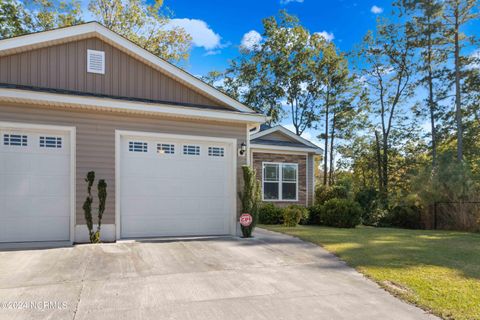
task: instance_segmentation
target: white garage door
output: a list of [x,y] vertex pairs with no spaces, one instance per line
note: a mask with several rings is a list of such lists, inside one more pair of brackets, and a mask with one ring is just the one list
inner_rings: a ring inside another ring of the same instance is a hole
[[232,144],[173,138],[167,135],[146,137],[123,135],[121,139],[120,182],[121,238],[202,235],[216,235],[229,234],[234,216],[233,201]]
[[0,242],[58,241],[70,240],[70,178],[70,142],[69,133],[64,131],[55,131],[7,128],[0,125]]

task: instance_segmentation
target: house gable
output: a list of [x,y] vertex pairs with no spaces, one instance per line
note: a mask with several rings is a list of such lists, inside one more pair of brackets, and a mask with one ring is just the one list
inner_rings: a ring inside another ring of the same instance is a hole
[[253,148],[257,148],[275,150],[293,150],[318,154],[322,153],[322,149],[309,141],[295,134],[282,126],[279,125],[274,127],[267,127],[261,131],[253,134],[251,134],[250,141]]
[[[74,92],[141,99],[171,103],[218,107],[227,110],[236,110],[232,107],[206,96],[194,88],[171,77],[95,36],[91,37],[15,53],[8,55],[0,56],[0,83],[51,89],[66,90]],[[105,74],[87,73],[87,50],[97,50],[105,53]]]

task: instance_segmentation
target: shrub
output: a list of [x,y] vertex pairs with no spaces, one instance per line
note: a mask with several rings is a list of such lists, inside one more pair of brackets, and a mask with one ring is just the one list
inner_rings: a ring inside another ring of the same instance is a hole
[[243,191],[238,193],[240,199],[242,204],[242,213],[249,213],[252,217],[252,222],[249,226],[245,226],[241,225],[241,230],[244,237],[249,238],[252,234],[258,219],[258,211],[260,203],[260,197],[261,189],[260,182],[257,180],[255,171],[249,166],[244,165],[242,168],[243,172],[244,186]]
[[353,228],[361,223],[361,216],[362,210],[359,204],[353,201],[345,199],[331,199],[326,202],[324,206],[325,208],[321,218],[323,224],[329,226],[345,228]]
[[303,219],[308,216],[308,211],[305,207],[298,205],[291,205],[283,209],[283,222],[285,226],[290,227],[296,227],[297,224]]
[[259,222],[262,224],[282,224],[283,222],[283,209],[275,206],[274,204],[270,203],[266,203],[261,206],[259,210]]
[[322,205],[327,201],[333,199],[347,199],[348,197],[348,190],[346,186],[341,185],[327,186],[323,186],[323,185],[316,188],[315,193],[315,200],[317,204]]
[[362,214],[362,223],[366,225],[375,225],[378,221],[378,215],[376,211],[378,197],[379,195],[377,190],[373,188],[367,188],[359,191],[355,194],[354,199],[361,206],[363,211]]
[[419,207],[411,205],[413,206],[395,206],[390,212],[388,216],[386,221],[390,223],[393,226],[401,228],[414,229],[423,229],[423,224],[421,220],[421,210]]
[[321,224],[323,212],[324,212],[325,208],[323,205],[316,205],[308,208],[309,214],[309,218],[307,224],[313,225],[317,225]]

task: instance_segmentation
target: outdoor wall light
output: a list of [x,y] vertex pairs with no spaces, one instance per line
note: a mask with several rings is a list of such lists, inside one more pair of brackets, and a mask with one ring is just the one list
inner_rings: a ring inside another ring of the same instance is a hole
[[245,154],[246,150],[247,147],[245,142],[242,142],[241,146],[240,144],[240,149],[239,154],[243,156]]

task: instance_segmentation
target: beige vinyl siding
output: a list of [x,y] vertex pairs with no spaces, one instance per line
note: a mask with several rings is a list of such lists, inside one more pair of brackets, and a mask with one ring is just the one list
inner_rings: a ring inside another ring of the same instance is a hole
[[[212,106],[222,106],[216,101],[207,97],[190,87],[171,78],[166,75],[107,43],[97,38],[90,38],[0,57],[0,83],[21,85],[92,93],[99,94],[173,102]],[[105,51],[105,75],[87,73],[86,61],[87,57],[87,49]],[[233,109],[228,106],[223,106],[227,109]]]
[[[220,122],[178,119],[159,117],[147,117],[101,113],[96,113],[83,111],[33,107],[25,105],[8,105],[2,104],[0,108],[0,121],[5,121],[53,125],[76,126],[76,224],[85,224],[82,207],[86,194],[84,178],[88,171],[94,170],[98,179],[105,178],[108,185],[108,195],[106,209],[104,216],[103,223],[108,224],[115,224],[115,130],[124,130],[218,137],[237,139],[238,149],[242,142],[246,141],[246,125]],[[237,183],[241,186],[241,166],[246,164],[246,157],[237,157]]]
[[280,141],[293,142],[297,142],[297,141],[280,132],[277,131],[263,136],[258,139],[269,140]]

